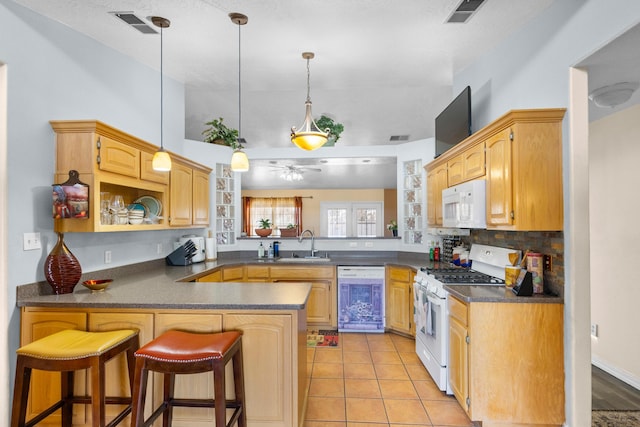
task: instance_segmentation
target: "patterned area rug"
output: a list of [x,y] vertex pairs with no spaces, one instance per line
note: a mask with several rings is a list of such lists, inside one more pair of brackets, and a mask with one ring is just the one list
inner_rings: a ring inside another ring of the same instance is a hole
[[307,347],[338,347],[339,343],[339,334],[337,331],[327,330],[307,330]]
[[592,427],[640,427],[640,411],[631,410],[627,411],[599,410],[592,410]]

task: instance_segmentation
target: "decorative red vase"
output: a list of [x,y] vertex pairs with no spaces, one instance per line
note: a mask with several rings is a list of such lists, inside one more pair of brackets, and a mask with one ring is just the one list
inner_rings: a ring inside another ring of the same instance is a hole
[[46,280],[51,286],[55,294],[61,294],[72,293],[75,287],[81,278],[82,272],[81,265],[77,259],[66,246],[64,242],[64,237],[63,233],[58,233],[58,241],[47,257],[44,264],[44,272]]

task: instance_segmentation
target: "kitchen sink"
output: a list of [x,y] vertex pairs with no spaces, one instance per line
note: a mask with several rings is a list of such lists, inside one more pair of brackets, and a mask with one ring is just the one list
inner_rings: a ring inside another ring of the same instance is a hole
[[318,257],[289,257],[285,258],[281,258],[277,259],[277,262],[290,263],[319,263],[330,262],[331,260],[330,258]]

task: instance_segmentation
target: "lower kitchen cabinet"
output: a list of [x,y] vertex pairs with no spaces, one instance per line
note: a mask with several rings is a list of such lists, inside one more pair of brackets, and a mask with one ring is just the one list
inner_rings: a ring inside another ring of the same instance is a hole
[[415,337],[415,324],[413,320],[413,301],[412,297],[413,291],[413,280],[415,273],[411,268],[406,267],[388,266],[386,270],[386,329]]
[[[21,320],[21,338],[20,345],[22,346],[60,331],[67,329],[87,330],[87,314],[82,312],[37,311],[39,312],[23,312]],[[30,394],[26,417],[27,421],[40,413],[59,400],[60,396],[60,373],[32,370]],[[76,393],[83,394],[87,392],[87,376],[85,371],[78,371],[74,378],[74,389]],[[85,405],[75,405],[73,415],[73,425],[84,425],[88,416],[90,417],[90,410],[85,412]],[[57,412],[38,425],[61,426],[61,414]]]
[[507,303],[475,302],[465,303],[450,295],[448,300],[450,325],[449,378],[455,396],[472,421],[482,422],[482,426],[529,425],[560,426],[564,421],[563,305],[554,303]]
[[[143,345],[168,330],[177,329],[206,333],[233,330],[242,330],[243,355],[248,427],[295,427],[303,423],[307,384],[306,369],[306,327],[304,310],[165,310],[139,309],[119,310],[79,308],[75,310],[23,307],[21,315],[21,346],[64,329],[97,330],[136,328],[140,330],[140,344]],[[33,371],[27,420],[59,399],[60,390],[60,374]],[[180,397],[213,397],[213,373],[203,374],[177,376],[175,390]],[[121,355],[107,363],[107,393],[116,396],[130,396],[125,360]],[[173,427],[210,426],[214,424],[213,408],[174,408]],[[162,381],[158,374],[149,377],[145,412],[147,417],[162,399]],[[83,405],[74,405],[73,426],[91,426],[90,411]],[[76,391],[83,394],[89,389],[89,379],[85,372],[79,372],[75,378]],[[234,397],[232,364],[227,367],[227,397]],[[54,414],[38,425],[59,426],[62,420]],[[130,416],[123,423],[129,425]]]

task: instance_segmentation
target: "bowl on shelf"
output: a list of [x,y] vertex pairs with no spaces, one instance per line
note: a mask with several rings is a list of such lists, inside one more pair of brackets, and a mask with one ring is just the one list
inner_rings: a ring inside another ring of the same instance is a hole
[[113,280],[111,279],[96,279],[94,280],[87,280],[82,283],[85,287],[89,289],[93,292],[98,292],[103,291],[110,285]]

